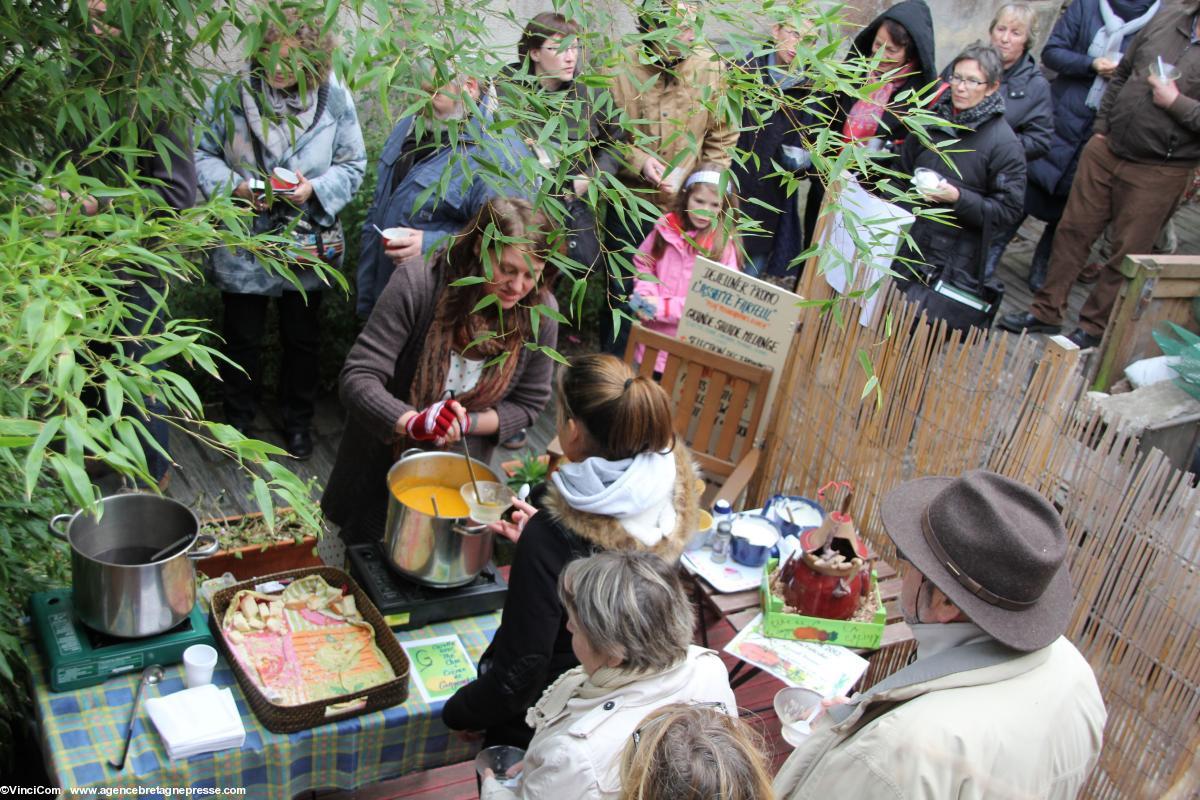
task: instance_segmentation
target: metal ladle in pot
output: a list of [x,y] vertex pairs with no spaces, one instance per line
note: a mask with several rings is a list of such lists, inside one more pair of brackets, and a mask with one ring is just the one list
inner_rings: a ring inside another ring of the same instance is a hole
[[[476,501],[482,503],[483,499],[479,491],[467,442],[467,434],[464,433],[460,438],[463,447],[470,480]],[[450,390],[450,398],[454,399],[454,392]]]
[[146,686],[158,684],[164,677],[163,667],[156,665],[152,665],[144,669],[134,697],[133,705],[120,757],[116,760],[109,760],[108,764],[118,771],[123,770],[133,733],[134,724],[137,718],[142,697]]

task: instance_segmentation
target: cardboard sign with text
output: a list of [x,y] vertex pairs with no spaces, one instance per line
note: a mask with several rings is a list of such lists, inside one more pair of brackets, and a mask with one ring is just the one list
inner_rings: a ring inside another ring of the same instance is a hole
[[[690,344],[758,366],[770,367],[773,371],[763,412],[769,418],[774,397],[788,354],[799,315],[799,296],[771,284],[748,276],[703,257],[698,257],[693,270],[689,291],[676,337]],[[698,416],[705,387],[702,383],[693,416]],[[739,442],[745,438],[748,420],[742,420],[738,432]],[[727,386],[722,402],[722,415],[727,407],[731,393]],[[740,443],[736,452],[743,451]]]

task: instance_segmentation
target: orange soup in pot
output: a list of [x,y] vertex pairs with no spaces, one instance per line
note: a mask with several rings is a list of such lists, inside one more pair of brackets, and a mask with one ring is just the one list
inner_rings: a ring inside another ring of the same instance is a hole
[[[399,501],[409,508],[425,515],[446,518],[460,518],[469,516],[470,511],[457,488],[434,485],[420,485],[399,489],[393,488],[393,493]],[[435,499],[437,508],[435,514],[434,503]]]

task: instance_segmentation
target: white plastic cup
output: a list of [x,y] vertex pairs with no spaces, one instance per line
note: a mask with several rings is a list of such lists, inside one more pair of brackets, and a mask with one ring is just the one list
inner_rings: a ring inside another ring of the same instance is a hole
[[389,244],[398,243],[408,239],[412,238],[413,230],[405,227],[391,227],[381,230],[382,238]]
[[1167,81],[1173,81],[1178,80],[1181,76],[1180,70],[1174,65],[1170,63],[1164,62],[1160,59],[1154,67],[1154,69],[1160,79]]
[[503,788],[518,789],[521,778],[521,769],[516,767],[524,760],[525,751],[516,747],[505,745],[496,745],[481,750],[477,755],[474,763],[478,775],[482,778],[485,769],[491,769],[495,778]]
[[189,646],[183,653],[183,659],[185,675],[185,686],[189,689],[210,684],[212,680],[215,666],[217,661],[217,650],[211,646],[203,644]]
[[801,687],[789,687],[779,691],[775,697],[773,703],[776,714],[781,724],[781,734],[785,740],[794,747],[798,747],[812,732],[811,724],[824,710],[822,703],[823,696],[819,692]]
[[680,189],[685,177],[681,170],[669,167],[660,182],[660,189],[666,192],[674,194],[678,193]]
[[934,170],[922,167],[918,167],[913,174],[912,181],[915,187],[922,193],[928,193],[936,190],[942,179],[940,175]]
[[[511,503],[512,493],[506,485],[497,482],[487,481],[478,481],[474,483],[469,482],[460,486],[460,494],[468,506],[471,519],[480,524],[489,524],[499,522],[504,512]],[[480,496],[476,497],[475,488],[477,484]]]

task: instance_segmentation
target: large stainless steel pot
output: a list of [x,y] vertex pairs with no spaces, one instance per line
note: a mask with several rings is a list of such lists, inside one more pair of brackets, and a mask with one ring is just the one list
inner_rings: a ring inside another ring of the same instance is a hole
[[[151,636],[168,630],[183,621],[195,604],[195,570],[191,559],[207,557],[219,549],[215,536],[199,535],[199,522],[191,510],[175,500],[145,493],[128,493],[103,498],[99,503],[103,508],[99,519],[86,510],[55,516],[49,523],[50,531],[71,545],[73,604],[81,620],[94,629],[113,636],[131,638]],[[151,564],[150,556],[180,540],[185,541]],[[209,540],[201,549],[196,546],[202,540]]]
[[[468,517],[437,517],[419,512],[397,500],[397,493],[414,486],[435,485],[457,490],[470,479],[465,455],[412,449],[405,452],[388,472],[389,502],[383,545],[385,553],[392,567],[413,580],[429,586],[445,588],[465,585],[475,579],[492,558],[494,534],[482,526],[472,525]],[[491,468],[472,458],[476,479],[494,481],[498,478]]]

